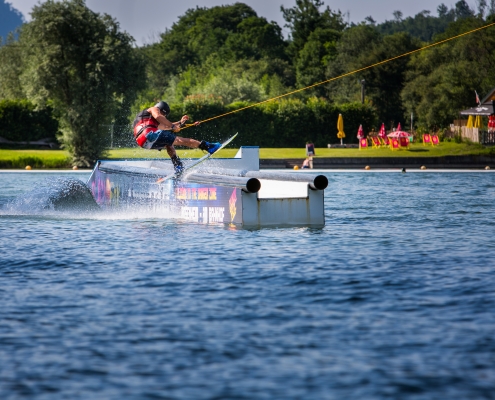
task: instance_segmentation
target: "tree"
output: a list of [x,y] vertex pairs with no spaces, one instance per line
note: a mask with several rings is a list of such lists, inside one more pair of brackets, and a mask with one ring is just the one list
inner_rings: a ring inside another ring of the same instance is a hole
[[446,17],[449,11],[449,10],[447,6],[443,3],[441,3],[437,8],[438,17],[441,18]]
[[[413,110],[418,117],[418,124],[427,128],[440,127],[446,127],[457,117],[459,111],[474,105],[474,90],[481,94],[492,89],[495,78],[495,35],[489,30],[483,30],[448,43],[417,53],[411,58],[410,67],[402,94],[403,100],[408,110]],[[484,21],[479,18],[471,17],[453,22],[444,34],[438,36],[434,40],[442,40],[482,26]]]
[[454,21],[455,17],[455,13],[454,10],[450,10],[442,3],[438,8],[438,17],[431,16],[429,10],[424,10],[414,16],[403,19],[394,13],[394,20],[389,20],[377,26],[378,31],[384,35],[389,35],[401,32],[406,32],[413,37],[425,41],[431,41],[434,35],[444,32],[450,22]]
[[483,18],[485,14],[487,7],[487,1],[485,0],[476,0],[478,11],[478,16],[481,18]]
[[[365,66],[363,56],[373,45],[381,40],[381,35],[373,25],[361,24],[352,27],[344,31],[336,47],[337,52],[337,56],[328,63],[326,74],[328,79],[334,78],[346,73]],[[348,103],[360,100],[360,86],[359,81],[364,78],[355,76],[350,76],[333,81],[326,85],[326,89],[330,100],[336,103]]]
[[464,0],[459,0],[455,5],[455,11],[456,19],[461,19],[470,17],[474,15],[474,11],[469,7],[468,3]]
[[44,3],[34,7],[32,13],[32,21],[25,25],[21,33],[20,40],[26,52],[26,65],[22,80],[29,98],[34,99],[39,106],[51,103],[59,116],[63,134],[61,138],[64,147],[70,151],[74,166],[91,167],[96,160],[102,156],[108,143],[108,137],[102,131],[102,125],[110,124],[118,108],[129,103],[142,81],[142,64],[132,48],[133,38],[126,33],[120,31],[118,23],[108,15],[100,15],[87,8],[84,0],[66,0],[60,1],[49,0]]
[[189,95],[204,95],[208,97],[212,96],[226,105],[232,102],[245,101],[258,101],[285,93],[289,90],[284,83],[284,75],[291,75],[289,64],[283,61],[264,58],[259,60],[245,59],[230,63],[228,65],[218,64],[216,58],[212,57],[199,66],[190,65],[187,70],[172,79],[163,96],[173,103],[182,103]]
[[241,2],[233,5],[190,9],[168,30],[162,34],[160,42],[144,48],[143,52],[147,60],[147,79],[148,83],[147,98],[158,97],[166,93],[170,95],[177,101],[181,101],[196,90],[203,93],[202,86],[207,85],[215,71],[219,72],[230,68],[239,61],[258,61],[271,64],[271,68],[287,84],[294,82],[294,72],[286,73],[290,68],[285,51],[286,46],[280,27],[274,22],[269,23],[265,18],[259,17],[253,9]]
[[[336,44],[340,38],[341,33],[332,29],[326,29],[318,28],[310,34],[308,40],[299,54],[296,64],[296,78],[298,87],[305,87],[315,83],[324,81],[326,78],[325,74],[328,63],[337,56]],[[325,95],[325,89],[320,86],[312,90],[312,92],[321,96]]]
[[281,59],[285,59],[285,45],[282,36],[281,28],[274,22],[268,23],[266,19],[255,16],[252,16],[241,21],[236,28],[237,32],[230,34],[224,44],[225,51],[231,54],[233,60],[248,59],[258,60],[265,57]]
[[[408,68],[408,58],[400,58],[393,61],[363,71],[358,74],[336,80],[327,85],[329,97],[337,103],[346,103],[360,100],[361,88],[361,82],[364,78],[366,85],[366,98],[376,109],[381,121],[396,124],[404,118],[404,108],[402,103],[401,94],[405,81],[405,75]],[[337,46],[338,55],[329,65],[327,73],[330,79],[399,55],[418,48],[418,43],[405,33],[397,33],[393,35],[382,36],[371,26],[362,24],[346,30]]]
[[35,110],[35,106],[27,100],[0,100],[0,136],[8,140],[15,142],[30,142],[46,138],[54,140],[58,129],[58,121],[53,117],[51,107],[40,110]]
[[495,0],[489,0],[489,3],[487,15],[490,16],[495,14]]
[[287,23],[285,26],[289,28],[291,32],[291,42],[288,50],[292,58],[297,58],[301,50],[302,50],[311,34],[318,28],[335,30],[341,33],[346,26],[341,11],[333,12],[328,6],[322,13],[320,9],[325,3],[320,0],[296,0],[296,6],[288,9],[281,6],[283,16]]
[[399,10],[397,10],[393,12],[393,15],[396,22],[401,22],[403,18],[403,13]]
[[21,46],[14,38],[12,32],[7,38],[7,39],[4,45],[0,37],[0,99],[21,99],[25,98],[25,94],[22,88],[20,77],[24,63],[24,59]]
[[368,16],[366,17],[365,17],[364,21],[371,25],[375,25],[376,23],[376,21],[371,17],[373,16]]

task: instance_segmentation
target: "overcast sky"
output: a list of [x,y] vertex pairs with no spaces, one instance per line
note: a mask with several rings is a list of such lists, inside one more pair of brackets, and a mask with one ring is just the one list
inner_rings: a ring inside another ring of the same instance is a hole
[[[95,12],[106,13],[117,19],[122,29],[130,33],[135,39],[140,44],[153,42],[159,33],[172,26],[187,9],[197,7],[210,7],[219,5],[234,4],[236,0],[98,0],[86,0],[87,6]],[[370,0],[327,0],[323,2],[333,10],[339,10],[345,13],[349,12],[349,22],[362,22],[366,16],[371,16],[378,22],[393,19],[393,11],[398,10],[402,12],[404,17],[415,15],[423,10],[429,10],[433,15],[437,15],[436,10],[439,4],[444,3],[451,9],[457,0]],[[285,23],[280,10],[281,5],[287,8],[295,6],[295,0],[237,0],[251,6],[258,14],[270,21],[276,21],[284,30],[284,34],[287,35],[287,29],[283,27]],[[6,0],[15,8],[23,14],[26,20],[30,20],[29,14],[33,6],[37,4],[40,0]],[[475,8],[476,0],[466,0],[471,8]]]

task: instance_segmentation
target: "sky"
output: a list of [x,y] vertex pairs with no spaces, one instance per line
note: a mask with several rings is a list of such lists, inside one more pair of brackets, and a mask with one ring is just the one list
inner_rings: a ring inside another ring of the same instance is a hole
[[[286,37],[288,33],[280,8],[282,4],[286,9],[295,6],[295,0],[141,0],[86,0],[87,6],[95,12],[106,13],[115,18],[120,24],[121,28],[131,34],[139,45],[156,42],[160,33],[171,27],[186,10],[197,6],[204,7],[232,4],[237,1],[242,2],[252,7],[258,15],[264,17],[269,21],[275,21],[283,28],[283,32]],[[370,16],[379,23],[393,19],[393,11],[398,10],[402,12],[404,17],[413,16],[424,10],[430,10],[432,15],[437,15],[436,7],[443,2],[448,8],[452,8],[457,0],[367,0],[324,0],[325,6],[329,6],[334,11],[339,10],[346,15],[345,20],[357,23],[363,21],[365,17]],[[39,0],[5,0],[22,13],[26,21],[30,20],[30,12],[33,6],[39,3]],[[472,9],[476,8],[476,0],[466,0]]]

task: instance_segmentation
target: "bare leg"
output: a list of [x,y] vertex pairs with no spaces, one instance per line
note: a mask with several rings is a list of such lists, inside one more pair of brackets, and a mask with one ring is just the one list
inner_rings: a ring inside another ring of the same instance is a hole
[[175,149],[173,145],[169,146],[165,146],[168,154],[169,155],[174,166],[175,171],[180,174],[183,170],[184,166],[180,159],[177,155]]
[[166,146],[166,150],[168,154],[171,158],[175,156],[176,156],[176,152],[174,147],[173,145],[171,146]]
[[[193,139],[187,138],[185,138],[177,136],[173,144],[174,145],[184,146],[192,148],[198,148],[201,142]],[[167,146],[167,150],[168,152],[168,148]]]

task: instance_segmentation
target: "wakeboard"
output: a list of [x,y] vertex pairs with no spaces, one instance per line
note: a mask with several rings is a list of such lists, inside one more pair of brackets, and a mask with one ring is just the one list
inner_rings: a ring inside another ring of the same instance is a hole
[[234,140],[238,134],[238,132],[231,137],[222,143],[220,147],[213,153],[208,153],[202,157],[185,166],[183,170],[179,173],[175,172],[159,179],[155,182],[159,184],[171,179],[180,179],[180,177],[192,169],[203,163]]

